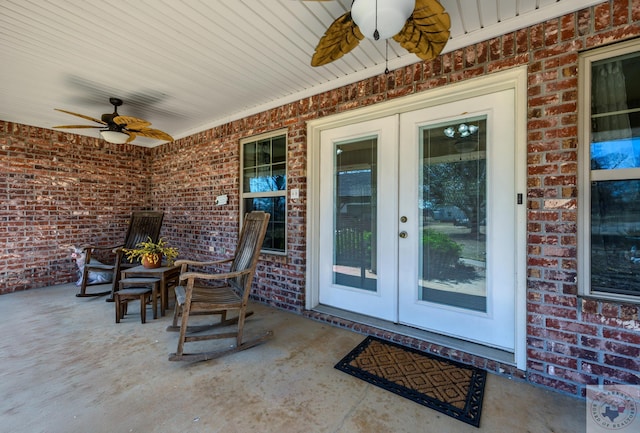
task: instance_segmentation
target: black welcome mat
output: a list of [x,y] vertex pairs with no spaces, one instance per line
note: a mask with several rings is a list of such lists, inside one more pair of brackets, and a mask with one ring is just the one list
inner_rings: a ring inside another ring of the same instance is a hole
[[334,366],[337,369],[447,415],[479,428],[486,375],[486,371],[411,348],[369,336]]

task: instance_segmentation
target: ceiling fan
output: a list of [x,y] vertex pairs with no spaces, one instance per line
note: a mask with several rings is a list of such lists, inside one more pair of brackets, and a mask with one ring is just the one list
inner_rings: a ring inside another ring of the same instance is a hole
[[124,103],[120,98],[111,97],[109,100],[114,107],[114,112],[102,114],[101,119],[97,119],[89,116],[57,108],[55,110],[98,123],[100,125],[66,125],[54,126],[54,128],[70,129],[91,128],[101,128],[100,135],[108,142],[116,144],[120,144],[132,142],[138,136],[146,137],[160,140],[173,141],[173,138],[167,133],[157,129],[149,128],[151,123],[145,120],[130,116],[123,116],[117,113],[117,108]]
[[356,47],[364,37],[377,40],[392,38],[404,48],[424,60],[430,60],[438,56],[448,41],[450,26],[450,18],[440,3],[436,0],[353,0],[351,9],[338,18],[332,23],[318,43],[311,61],[311,66],[322,66],[338,59]]

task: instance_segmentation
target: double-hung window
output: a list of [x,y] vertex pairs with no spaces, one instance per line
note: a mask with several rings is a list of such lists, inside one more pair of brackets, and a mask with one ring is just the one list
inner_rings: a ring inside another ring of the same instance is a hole
[[640,39],[601,48],[581,54],[579,63],[580,121],[579,153],[580,157],[578,255],[578,285],[583,295],[623,301],[640,302]]
[[268,212],[271,216],[261,251],[273,253],[286,253],[286,219],[287,211],[286,202],[287,180],[287,151],[286,146],[287,140],[286,131],[278,131],[274,133],[264,134],[241,141],[241,159],[242,163],[241,172],[241,215],[256,210]]

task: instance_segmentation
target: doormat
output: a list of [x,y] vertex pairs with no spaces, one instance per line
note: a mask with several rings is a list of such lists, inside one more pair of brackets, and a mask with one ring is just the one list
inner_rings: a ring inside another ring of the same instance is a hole
[[479,427],[486,376],[486,371],[451,360],[446,359],[408,347],[369,336],[336,364],[335,368],[377,386],[476,427]]

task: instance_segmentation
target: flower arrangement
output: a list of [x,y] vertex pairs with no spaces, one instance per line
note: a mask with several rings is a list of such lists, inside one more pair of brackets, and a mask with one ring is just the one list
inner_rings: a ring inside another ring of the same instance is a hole
[[159,267],[163,257],[165,257],[169,266],[173,265],[175,259],[178,255],[178,249],[169,246],[161,237],[155,244],[149,236],[147,241],[138,243],[134,249],[123,249],[125,255],[131,263],[137,257],[143,265],[147,266],[146,262],[152,267]]

